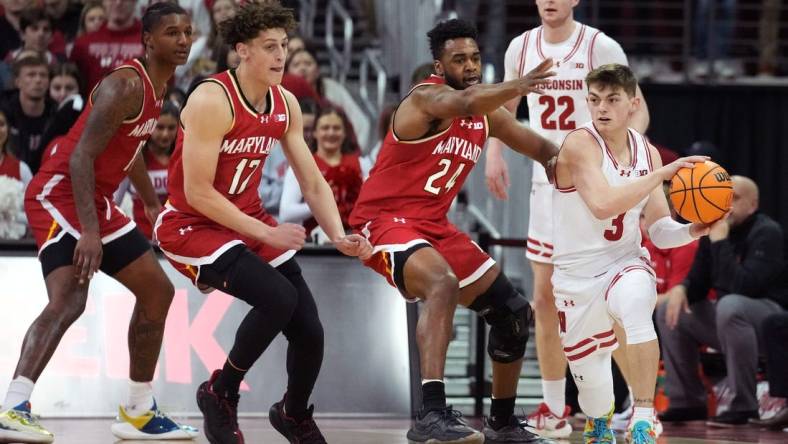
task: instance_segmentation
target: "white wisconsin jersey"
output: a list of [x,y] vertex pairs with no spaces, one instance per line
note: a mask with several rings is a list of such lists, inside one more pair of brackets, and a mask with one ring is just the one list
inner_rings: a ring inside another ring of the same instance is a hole
[[[560,146],[568,133],[591,119],[586,100],[587,94],[585,83],[585,77],[591,70],[604,64],[615,63],[627,65],[627,59],[619,44],[595,28],[576,22],[574,32],[566,41],[556,44],[545,42],[543,34],[543,26],[532,29],[513,39],[508,47],[505,58],[505,80],[515,79],[526,74],[548,58],[552,58],[555,63],[552,69],[556,74],[544,88],[544,95],[530,94],[527,97],[529,111],[530,127],[547,139]],[[548,180],[543,167],[539,162],[534,162],[532,182],[547,184]]]
[[[577,190],[573,187],[566,189],[555,188],[553,198],[553,233],[554,247],[552,259],[554,266],[568,274],[586,277],[596,276],[605,272],[613,264],[626,258],[649,257],[646,249],[641,246],[640,215],[647,202],[648,196],[626,212],[610,219],[600,220],[594,216]],[[587,149],[601,149],[602,155],[601,169],[609,185],[613,187],[622,187],[652,172],[651,154],[645,138],[630,127],[628,141],[631,157],[631,165],[620,165],[594,126],[590,121],[577,130],[589,132],[597,142]]]

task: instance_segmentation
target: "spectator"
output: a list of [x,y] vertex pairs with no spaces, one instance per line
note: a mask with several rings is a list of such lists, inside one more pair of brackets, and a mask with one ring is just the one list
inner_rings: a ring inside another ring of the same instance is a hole
[[[316,118],[312,142],[310,146],[319,169],[332,189],[344,227],[349,230],[348,218],[358,196],[363,180],[368,174],[368,168],[361,164],[358,150],[353,147],[349,136],[350,126],[347,119],[339,109],[331,107],[325,107],[319,111]],[[285,177],[280,207],[280,221],[285,222],[303,223],[310,238],[317,224],[304,200],[292,169],[288,169]]]
[[[168,165],[172,154],[177,133],[179,110],[172,102],[166,102],[162,109],[160,116],[154,129],[143,150],[143,157],[150,180],[157,195],[162,205],[166,202],[168,196],[167,189]],[[116,203],[120,204],[127,191],[131,195],[133,218],[137,226],[148,239],[153,239],[153,228],[145,212],[144,204],[127,177],[121,184],[115,196]]]
[[[695,77],[705,77],[710,75],[710,61],[714,60],[713,69],[716,74],[724,78],[732,78],[737,74],[735,65],[730,58],[729,49],[735,25],[736,6],[737,0],[697,0],[694,14],[693,39],[693,51],[695,58],[694,65],[691,69],[691,75]],[[709,33],[709,24],[710,11],[713,7],[714,10],[714,24],[711,37]]]
[[295,51],[290,57],[285,67],[286,72],[299,76],[306,80],[317,93],[319,97],[341,108],[353,123],[356,139],[361,147],[368,148],[370,124],[366,114],[361,109],[344,86],[335,80],[323,77],[320,73],[316,59],[312,53],[304,49]]
[[48,120],[56,108],[56,104],[48,96],[49,76],[49,68],[44,59],[36,55],[27,55],[14,62],[13,69],[15,85],[18,89],[2,107],[8,120],[10,129],[12,148],[17,157],[28,165],[34,173],[38,170],[42,154],[41,138]]
[[2,0],[2,4],[4,11],[4,15],[0,17],[0,60],[5,60],[9,52],[20,47],[22,43],[21,37],[20,16],[24,10],[33,5],[33,0]]
[[16,158],[9,150],[9,137],[10,129],[6,115],[0,110],[0,176],[6,176],[21,181],[25,188],[32,178],[32,172],[26,163]]
[[766,365],[769,387],[769,393],[772,398],[784,398],[783,407],[773,417],[766,419],[757,419],[750,421],[756,425],[773,429],[779,429],[788,427],[788,312],[773,313],[764,320],[762,328],[765,345]]
[[305,40],[301,36],[297,34],[292,34],[294,35],[289,36],[287,47],[288,51],[287,56],[287,60],[289,61],[293,54],[300,50],[304,50],[307,49]]
[[[701,240],[691,270],[684,282],[673,288],[667,302],[657,307],[657,321],[662,340],[663,355],[666,369],[666,391],[670,397],[670,408],[659,417],[664,421],[682,421],[706,418],[706,393],[698,374],[699,345],[706,344],[724,352],[727,371],[727,382],[734,392],[730,409],[711,419],[708,424],[714,426],[732,426],[746,424],[749,418],[757,418],[756,375],[759,344],[763,344],[761,327],[765,318],[781,310],[780,304],[788,305],[788,299],[780,287],[778,279],[783,266],[783,231],[778,223],[758,211],[758,187],[751,179],[736,175],[732,179],[734,193],[731,210],[726,218],[712,225],[709,236]],[[706,299],[707,292],[713,288],[718,298],[715,304]]]
[[48,49],[52,40],[52,20],[44,13],[43,9],[33,8],[24,10],[20,17],[20,23],[22,42],[21,47],[8,53],[6,61],[10,63],[17,59],[22,51],[31,51],[39,53],[46,61],[50,65],[54,65],[65,58],[65,53],[55,54]]
[[76,38],[79,28],[82,6],[81,2],[74,2],[67,0],[44,0],[43,4],[45,12],[50,18],[55,28],[63,37],[66,41],[71,42]]
[[101,0],[89,0],[85,2],[80,15],[77,37],[97,31],[106,23],[106,11]]
[[59,106],[68,98],[76,94],[78,95],[80,90],[79,77],[79,71],[73,63],[67,62],[57,65],[50,72],[49,97]]
[[77,65],[85,80],[83,94],[91,91],[99,80],[119,64],[126,60],[143,55],[143,47],[141,39],[141,22],[134,17],[135,0],[104,0],[104,7],[107,13],[107,22],[97,31],[80,36],[75,42],[71,55],[71,60]]
[[[205,14],[207,21],[205,30],[199,34],[196,34],[187,63],[176,68],[176,84],[181,88],[187,88],[197,78],[202,79],[218,71],[219,61],[219,57],[226,57],[226,49],[218,31],[218,25],[224,21],[234,16],[237,11],[238,6],[234,0],[215,0],[210,6],[210,14],[206,9]],[[204,4],[201,0],[192,5]]]
[[391,128],[392,118],[396,109],[396,105],[390,104],[383,108],[379,117],[377,125],[378,135],[378,140],[364,157],[365,161],[372,165],[374,165],[378,156],[384,140]]
[[[278,219],[280,203],[285,175],[288,169],[288,162],[281,147],[278,146],[271,150],[264,164],[262,172],[262,179],[258,191],[262,202],[266,211]],[[302,122],[304,139],[309,146],[311,143],[315,118],[319,109],[319,106],[316,101],[308,97],[299,100],[299,105],[302,112]]]
[[762,0],[760,23],[759,24],[759,51],[758,74],[761,76],[774,76],[776,72],[778,62],[777,57],[779,49],[780,14],[781,0]]

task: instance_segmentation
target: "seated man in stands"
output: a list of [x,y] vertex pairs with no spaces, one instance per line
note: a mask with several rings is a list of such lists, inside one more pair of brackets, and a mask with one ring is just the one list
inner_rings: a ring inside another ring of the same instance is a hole
[[[751,179],[736,175],[732,178],[734,194],[731,211],[727,216],[727,223],[716,224],[707,238],[702,239],[687,279],[671,291],[667,302],[657,307],[657,321],[662,340],[663,354],[666,370],[666,392],[670,395],[671,407],[659,417],[663,422],[706,419],[706,392],[698,374],[699,345],[704,344],[722,351],[725,356],[728,381],[733,390],[733,397],[729,410],[709,420],[708,425],[726,427],[744,424],[758,416],[758,404],[756,398],[756,375],[761,329],[764,319],[788,304],[788,296],[780,289],[779,276],[783,266],[783,233],[779,224],[758,210],[758,187]],[[715,304],[705,299],[709,289],[715,289],[718,299]]]

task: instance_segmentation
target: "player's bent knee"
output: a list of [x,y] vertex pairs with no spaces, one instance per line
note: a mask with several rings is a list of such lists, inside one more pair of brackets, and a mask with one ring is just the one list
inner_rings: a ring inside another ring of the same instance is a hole
[[530,325],[533,319],[533,311],[528,300],[516,291],[504,274],[500,273],[491,286],[471,304],[470,308],[479,313],[490,327],[487,351],[493,361],[503,363],[515,362],[524,356],[529,334]]
[[657,338],[652,317],[656,302],[656,293],[651,276],[644,272],[633,272],[626,275],[614,288],[609,297],[608,303],[611,312],[620,322],[626,334],[627,344],[632,345],[647,342]]
[[430,282],[428,286],[429,290],[425,296],[427,300],[433,299],[431,300],[439,299],[448,305],[455,306],[457,303],[459,296],[459,282],[455,275],[449,271],[445,273],[440,273],[430,279]]

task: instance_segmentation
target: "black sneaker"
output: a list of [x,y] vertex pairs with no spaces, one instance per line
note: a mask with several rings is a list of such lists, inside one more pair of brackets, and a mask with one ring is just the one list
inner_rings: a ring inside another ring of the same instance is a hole
[[662,422],[681,422],[702,420],[706,420],[708,416],[706,406],[702,407],[670,408],[664,412],[658,415],[658,419]]
[[526,423],[522,422],[513,415],[509,417],[509,423],[498,429],[494,429],[490,423],[489,418],[484,418],[482,431],[485,437],[485,443],[492,444],[514,443],[545,444],[554,443],[554,440],[543,438],[525,429]]
[[196,396],[198,406],[204,417],[204,430],[207,438],[211,444],[245,444],[243,433],[239,429],[237,418],[237,408],[240,396],[236,394],[225,397],[214,392],[212,386],[222,370],[215,370],[208,381],[203,382],[199,387]]
[[316,424],[313,418],[314,405],[311,405],[307,411],[307,417],[300,422],[296,422],[294,418],[289,417],[285,414],[284,399],[272,405],[269,411],[269,420],[273,427],[288,440],[291,444],[326,444],[326,441]]
[[723,428],[734,427],[748,424],[750,418],[758,418],[758,412],[754,410],[752,411],[743,411],[735,412],[729,411],[711,418],[705,423],[711,427],[719,427]]
[[411,444],[425,443],[434,444],[444,443],[459,444],[479,444],[484,442],[484,435],[470,427],[462,418],[462,414],[449,406],[444,409],[422,412],[417,415],[414,425],[407,433],[407,438]]

